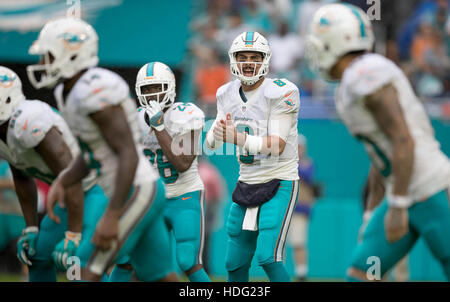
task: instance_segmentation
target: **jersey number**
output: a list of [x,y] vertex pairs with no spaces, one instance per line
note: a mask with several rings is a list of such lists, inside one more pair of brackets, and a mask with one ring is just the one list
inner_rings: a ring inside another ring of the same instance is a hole
[[279,79],[277,80],[272,81],[277,85],[281,87],[286,85],[286,83]]
[[184,103],[179,105],[175,108],[182,112],[187,108],[185,107],[189,107],[192,105],[188,103]]
[[[176,182],[178,178],[179,174],[178,172],[172,165],[169,161],[164,161],[163,157],[163,153],[162,149],[157,149],[156,152],[156,160],[158,171],[161,177],[163,178],[163,182],[166,184],[172,184]],[[149,149],[144,149],[144,154],[152,165],[156,164],[155,163],[155,153],[153,152]],[[167,171],[168,173],[165,172]]]
[[[239,161],[245,164],[252,164],[254,161],[254,155],[249,154],[248,152],[241,147],[239,147]],[[253,135],[254,133],[253,129],[250,126],[242,124],[238,124],[240,125],[237,125],[237,131],[242,133],[244,132],[248,134],[249,135]]]

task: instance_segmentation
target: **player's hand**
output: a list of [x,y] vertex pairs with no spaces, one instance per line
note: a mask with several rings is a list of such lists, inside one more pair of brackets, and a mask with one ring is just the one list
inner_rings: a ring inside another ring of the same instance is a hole
[[221,119],[217,125],[216,126],[214,130],[215,139],[223,141],[223,142],[232,143],[234,144],[236,141],[237,130],[233,123],[231,119],[231,115],[227,113],[226,120]]
[[158,132],[163,130],[164,128],[164,114],[161,107],[160,103],[155,101],[150,101],[149,105],[146,109],[147,114],[149,118],[150,126],[156,130]]
[[19,239],[17,243],[17,257],[23,264],[31,266],[32,262],[28,259],[36,254],[36,246],[37,238],[39,230],[37,226],[31,226],[26,228],[22,231],[22,235]]
[[115,244],[117,244],[118,236],[118,218],[110,214],[108,210],[106,210],[105,213],[99,221],[97,225],[95,233],[93,237],[93,243],[101,250],[107,250],[111,248]]
[[385,225],[385,230],[387,241],[390,243],[396,242],[408,233],[409,229],[408,228],[408,220],[409,222],[408,213],[408,209],[406,208],[389,207],[389,208],[386,214],[384,223]]
[[56,246],[54,252],[53,250],[52,257],[54,262],[56,266],[59,270],[64,270],[68,269],[67,264],[67,258],[74,256],[79,245],[82,237],[81,233],[77,233],[68,231],[65,234],[65,238],[59,242]]
[[60,222],[60,217],[55,214],[54,211],[54,206],[58,201],[59,203],[59,207],[64,208],[64,204],[65,190],[59,178],[57,178],[52,184],[49,190],[47,197],[47,201],[46,208],[49,218],[59,224]]

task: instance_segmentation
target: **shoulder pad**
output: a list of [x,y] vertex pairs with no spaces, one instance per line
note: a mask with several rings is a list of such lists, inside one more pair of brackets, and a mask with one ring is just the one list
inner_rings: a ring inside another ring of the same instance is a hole
[[393,77],[397,75],[398,69],[395,64],[383,56],[376,54],[367,54],[356,60],[346,71],[345,71],[341,82],[345,89],[347,89],[353,95],[361,97],[372,93],[384,85],[391,81]]
[[196,130],[204,128],[204,121],[205,117],[203,111],[194,104],[189,102],[185,103],[177,102],[172,105],[169,112],[168,116],[170,124],[175,129],[172,129],[176,132],[184,133],[191,130]]
[[16,110],[11,119],[8,130],[14,141],[26,148],[30,148],[34,147],[42,140],[49,129],[55,124],[58,115],[48,104],[37,100],[31,101],[26,100]]
[[106,69],[96,67],[88,70],[82,77],[77,84],[77,88],[74,92],[74,97],[81,100],[89,98],[101,92],[108,91],[114,92],[114,94],[120,93],[120,97],[122,98],[129,95],[129,88],[126,82],[116,73]]
[[233,80],[235,81],[231,81],[219,87],[216,93],[216,95],[217,99],[218,99],[228,92],[230,88],[234,86],[238,80]]
[[298,87],[295,84],[284,78],[280,79],[270,79],[270,83],[265,86],[264,95],[267,99],[279,99],[285,97],[290,93],[294,91],[298,91]]

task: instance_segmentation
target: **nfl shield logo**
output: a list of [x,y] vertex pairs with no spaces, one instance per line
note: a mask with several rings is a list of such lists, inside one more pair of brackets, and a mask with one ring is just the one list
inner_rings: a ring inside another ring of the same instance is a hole
[[241,112],[245,112],[246,110],[246,106],[242,106],[241,110],[243,111]]

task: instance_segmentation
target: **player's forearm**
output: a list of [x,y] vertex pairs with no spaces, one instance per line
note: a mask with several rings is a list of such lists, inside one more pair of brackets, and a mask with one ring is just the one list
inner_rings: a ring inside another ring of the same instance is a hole
[[68,188],[82,181],[82,179],[88,175],[89,169],[86,164],[81,154],[73,159],[67,168],[60,173],[58,177],[62,184],[64,188]]
[[412,174],[414,162],[414,142],[411,137],[400,137],[393,142],[393,157],[392,161],[393,183],[394,181],[393,187],[392,194],[398,196],[405,196],[408,194],[408,190]]
[[120,151],[118,155],[118,164],[116,176],[115,181],[115,188],[111,198],[108,205],[108,211],[112,213],[118,217],[120,215],[127,200],[127,198],[131,190],[135,176],[138,164],[138,155],[133,145],[132,147],[127,147]]
[[[186,154],[188,155],[182,154],[184,150],[179,141],[174,141],[170,135],[169,135],[165,129],[161,131],[155,131],[155,134],[163,152],[167,159],[173,166],[178,172],[184,172],[189,169],[192,163],[193,157],[195,158],[195,154]],[[181,142],[186,144],[189,142]]]
[[84,199],[84,195],[81,183],[78,183],[66,189],[65,202],[67,210],[68,218],[68,230],[72,232],[81,233],[82,229],[83,221]]
[[37,198],[38,200],[36,184],[33,179],[29,178],[22,178],[14,177],[15,187],[16,187],[16,191],[25,221],[27,226],[38,226],[37,207]]

